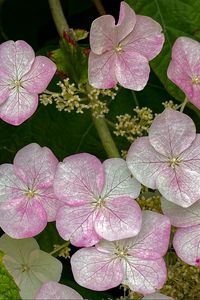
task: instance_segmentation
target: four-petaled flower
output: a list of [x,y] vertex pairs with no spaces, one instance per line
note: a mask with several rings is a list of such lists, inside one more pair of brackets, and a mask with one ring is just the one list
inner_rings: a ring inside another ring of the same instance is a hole
[[35,56],[33,49],[24,41],[18,40],[20,41],[9,41],[5,42],[0,45],[0,118],[13,125],[19,125],[30,117],[35,111],[38,105],[38,94],[43,92],[46,88],[51,80],[56,70],[56,65],[51,60],[44,56]]
[[45,252],[40,249],[38,244],[34,238],[20,239],[13,239],[5,234],[0,238],[0,248],[5,254],[3,257],[3,262],[5,266],[9,272],[13,277],[16,283],[20,289],[20,294],[23,299],[34,299],[37,291],[42,285],[43,283],[51,281],[59,281],[61,276],[62,268],[61,262],[52,256]]
[[196,106],[200,109],[200,49],[200,44],[199,42],[187,37],[179,37],[175,42],[172,49],[172,59],[169,65],[167,72],[168,78],[183,90],[189,100]]
[[115,24],[115,19],[110,15],[101,16],[92,22],[90,33],[90,41],[91,51],[89,55],[89,81],[91,85],[97,88],[111,88],[119,82],[123,87],[135,90],[142,90],[147,83],[149,76],[150,68],[148,62],[158,55],[162,48],[164,41],[164,35],[161,33],[162,29],[158,23],[149,17],[137,15],[135,13],[126,2],[121,2],[119,20],[117,24]]
[[4,164],[0,166],[0,225],[5,232],[10,236],[14,238],[23,238],[35,236],[43,230],[47,224],[48,221],[54,221],[58,209],[61,205],[61,203],[55,196],[53,190],[53,181],[58,162],[51,150],[46,147],[41,148],[38,144],[33,143],[26,146],[18,151],[14,159],[14,164]]
[[61,201],[65,202],[65,206],[61,207],[56,216],[56,224],[58,231],[63,239],[70,240],[73,245],[78,246],[92,246],[102,238],[109,240],[113,240],[131,237],[139,233],[141,225],[141,211],[139,206],[133,199],[139,196],[140,190],[140,185],[136,179],[132,178],[125,161],[119,158],[107,159],[103,164],[94,156],[86,153],[82,153],[66,157],[63,162],[59,164],[55,177],[54,184],[54,191],[56,195]]
[[90,289],[100,291],[109,289],[117,286],[121,283],[128,285],[130,289],[143,294],[149,294],[154,292],[162,287],[166,279],[166,267],[163,257],[167,251],[170,233],[170,223],[167,217],[157,213],[144,210],[141,230],[137,236],[135,237],[112,242],[104,240],[100,241],[95,247],[83,248],[77,251],[71,258],[71,264],[74,277],[78,284]]
[[168,200],[173,202],[183,207],[188,207],[200,199],[200,135],[196,133],[195,125],[190,117],[180,112],[170,109],[166,109],[163,113],[157,116],[154,120],[149,130],[149,137],[140,137],[132,144],[128,152],[127,159],[127,164],[133,175],[144,185],[152,189],[158,189],[163,196]]

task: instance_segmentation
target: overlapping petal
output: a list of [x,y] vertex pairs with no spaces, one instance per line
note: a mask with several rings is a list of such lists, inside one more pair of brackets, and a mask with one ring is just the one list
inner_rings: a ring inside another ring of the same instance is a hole
[[136,16],[134,11],[126,2],[122,1],[120,5],[120,9],[119,18],[118,22],[116,26],[116,42],[118,43],[122,41],[126,36],[130,34],[134,27],[136,22]]

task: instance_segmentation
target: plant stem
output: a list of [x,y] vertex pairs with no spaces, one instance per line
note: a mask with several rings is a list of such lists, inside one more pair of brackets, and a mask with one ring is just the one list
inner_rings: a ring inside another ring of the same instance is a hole
[[67,243],[62,244],[62,245],[51,252],[48,254],[52,255],[64,248],[68,246],[69,246],[69,241],[65,242]]
[[92,0],[92,1],[96,7],[97,10],[100,15],[105,15],[106,13],[106,12],[101,2],[101,0]]
[[181,111],[182,113],[188,101],[187,97],[186,97],[183,102],[180,109],[180,113]]
[[49,5],[54,22],[57,30],[61,38],[62,36],[63,38],[63,32],[66,31],[68,32],[69,31],[69,27],[63,12],[62,7],[60,1],[61,0],[48,0],[49,4]]

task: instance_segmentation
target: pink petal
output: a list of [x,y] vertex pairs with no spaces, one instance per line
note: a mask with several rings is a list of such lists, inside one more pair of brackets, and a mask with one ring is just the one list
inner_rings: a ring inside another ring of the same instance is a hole
[[154,294],[147,295],[142,298],[142,300],[174,300],[174,298],[170,297],[160,293],[152,293]]
[[44,229],[47,224],[47,217],[45,212],[43,208],[39,202],[32,199],[27,200],[24,195],[24,199],[21,195],[21,199],[16,199],[0,204],[0,225],[4,231],[6,233],[13,238],[23,238],[32,237],[40,233]]
[[165,109],[162,113],[155,118],[149,130],[149,139],[152,146],[160,153],[167,156],[169,158],[175,158],[182,152],[189,147],[194,140],[196,136],[196,129],[194,123],[190,117],[182,113],[172,109]]
[[184,168],[197,173],[197,174],[195,175],[200,174],[200,150],[199,152],[200,144],[200,134],[197,134],[195,139],[189,147],[184,151],[183,151],[179,157],[180,161],[181,159],[181,164]]
[[104,160],[103,165],[105,169],[105,184],[101,197],[103,198],[110,199],[118,197],[122,197],[126,196],[129,197],[136,198],[139,196],[141,187],[140,183],[134,178],[132,177],[131,173],[128,168],[126,163],[123,159],[117,158],[111,158],[111,159]]
[[134,11],[125,1],[121,2],[120,9],[119,18],[118,22],[116,26],[116,30],[117,36],[116,41],[119,42],[125,38],[126,36],[130,34],[134,27],[136,22],[136,16]]
[[85,153],[78,154],[72,155],[64,159],[63,163],[59,164],[55,177],[54,184],[54,191],[56,195],[60,200],[65,202],[71,205],[76,205],[93,201],[96,197],[98,198],[103,188],[104,182],[104,170],[102,165],[99,159],[92,155]]
[[118,54],[117,57],[115,72],[117,80],[123,87],[134,90],[139,91],[143,89],[147,83],[147,82],[149,78],[150,68],[148,64],[148,60],[143,56],[138,53],[134,52],[124,49],[124,51],[123,52]]
[[145,260],[139,259],[129,256],[128,261],[124,261],[124,269],[125,275],[122,283],[128,285],[130,289],[143,294],[147,294],[155,292],[158,289],[162,288],[167,278],[167,272],[164,260],[162,258],[155,260]]
[[115,37],[115,19],[110,15],[104,15],[94,20],[92,23],[90,31],[90,42],[91,50],[96,54],[102,54],[107,51],[113,49],[115,42],[116,38]]
[[100,238],[97,234],[94,229],[94,222],[96,214],[92,206],[88,204],[85,204],[80,206],[72,207],[66,205],[60,208],[57,214],[56,219],[56,226],[59,233],[64,240],[69,240],[74,245],[78,247],[88,247],[93,245],[97,243],[100,239]]
[[112,241],[120,239],[127,238],[134,236],[140,231],[142,219],[141,216],[141,211],[139,206],[136,201],[128,197],[122,197],[106,201],[105,207],[101,208],[98,213],[95,222],[95,229],[98,234],[105,239]]
[[177,227],[186,227],[200,224],[200,201],[195,202],[194,204],[186,208],[184,208],[180,206],[168,201],[164,198],[162,196],[161,201],[162,209],[163,213],[169,217],[172,225],[173,225]]
[[162,32],[162,29],[159,23],[158,23],[151,18],[150,17],[137,15],[136,18],[136,23],[131,33],[123,40],[121,44],[125,51],[127,50],[139,53],[145,57],[149,60],[151,60],[160,53],[161,50],[163,46],[164,40],[164,35],[160,32]]
[[33,50],[31,46],[26,43],[25,41],[19,40],[15,42],[13,41],[9,41],[5,42],[0,45],[0,60],[1,68],[8,74],[11,79],[16,80],[20,80],[22,76],[28,72],[31,68],[32,65],[35,58],[35,55]]
[[18,151],[14,159],[14,164],[15,170],[18,176],[27,183],[28,186],[36,188],[47,188],[52,186],[56,170],[58,164],[58,160],[49,148],[45,147],[41,147],[35,143],[31,143]]
[[42,93],[47,87],[56,71],[56,65],[48,58],[44,56],[37,56],[32,66],[30,71],[22,77],[22,86],[29,92],[35,94]]
[[35,300],[42,300],[57,299],[64,300],[62,299],[71,300],[76,300],[83,299],[80,295],[79,293],[78,293],[73,289],[69,287],[59,283],[51,281],[47,282],[48,283],[43,284],[39,290],[36,295]]
[[0,105],[0,118],[7,122],[8,123],[14,125],[19,125],[29,118],[30,117],[31,117],[36,110],[38,105],[38,96],[30,93],[26,92],[23,88],[19,87],[19,91],[16,87],[12,90],[11,90],[8,98],[4,103]]
[[120,259],[116,259],[109,254],[99,252],[94,248],[88,248],[84,249],[79,249],[71,258],[71,263],[73,275],[77,283],[82,286],[93,290],[100,291],[106,290],[117,286],[121,283],[123,276],[122,266]]
[[8,98],[10,91],[10,80],[6,74],[0,69],[0,104],[1,104]]
[[173,242],[173,245],[177,255],[179,257],[185,262],[190,265],[199,266],[200,266],[200,246],[199,248],[200,242],[200,224],[195,226],[185,228],[181,228],[176,231]]
[[113,51],[108,51],[100,55],[95,54],[91,51],[89,55],[88,70],[88,74],[89,82],[93,87],[105,89],[114,87],[117,83],[116,74],[115,76],[116,55]]
[[167,251],[169,243],[170,233],[170,223],[169,218],[158,213],[149,211],[143,211],[142,216],[142,226],[140,231],[138,235],[132,239],[132,245],[130,244],[129,254],[135,257],[143,259],[157,259],[165,255]]
[[159,174],[165,170],[166,166],[166,157],[160,154],[153,148],[149,142],[149,138],[147,137],[140,137],[142,138],[137,138],[136,140],[131,146],[128,152],[127,159],[127,165],[134,177],[140,182],[146,186],[150,188],[155,189],[156,187],[156,181],[159,176]]

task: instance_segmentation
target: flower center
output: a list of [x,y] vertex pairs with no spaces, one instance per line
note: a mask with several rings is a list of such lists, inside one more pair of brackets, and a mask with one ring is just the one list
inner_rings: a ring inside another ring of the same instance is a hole
[[200,84],[200,76],[196,75],[195,74],[192,78],[192,84],[196,85]]
[[29,266],[25,264],[22,264],[21,267],[21,271],[22,273],[27,272],[30,270]]
[[37,193],[35,189],[28,189],[25,193],[25,195],[29,198],[27,199],[32,199]]
[[172,168],[176,168],[175,167],[180,165],[181,161],[180,159],[174,157],[174,158],[169,159],[168,162]]
[[101,198],[101,196],[98,197],[98,198],[94,200],[95,207],[97,208],[101,208],[105,206],[105,201],[106,203],[105,198]]
[[21,82],[20,80],[13,80],[10,85],[10,86],[13,90],[15,87],[18,91],[19,89],[20,88],[22,83]]
[[128,249],[127,248],[123,248],[117,247],[116,249],[116,253],[114,253],[118,256],[116,257],[125,258],[128,254]]
[[120,54],[124,51],[123,50],[122,45],[120,43],[116,46],[115,51]]

